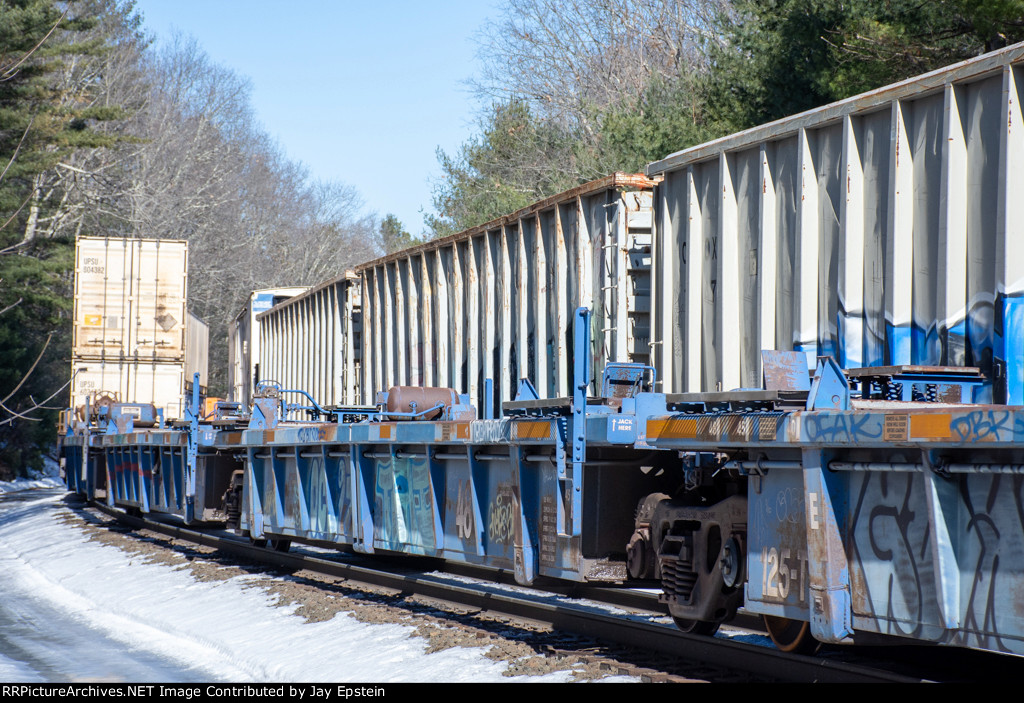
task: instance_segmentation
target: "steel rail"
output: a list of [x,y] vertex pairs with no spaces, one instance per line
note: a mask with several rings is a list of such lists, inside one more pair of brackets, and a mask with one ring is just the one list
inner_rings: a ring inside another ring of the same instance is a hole
[[361,584],[373,586],[502,615],[550,625],[553,629],[616,644],[678,657],[682,660],[786,682],[919,682],[923,679],[832,660],[784,653],[774,649],[725,639],[686,634],[671,626],[635,620],[594,610],[582,604],[555,602],[556,594],[496,592],[497,586],[453,584],[440,577],[424,574],[394,573],[320,558],[305,554],[278,552],[231,537],[195,531],[184,526],[127,515],[106,505],[94,504],[102,512],[131,527],[150,530],[175,538],[206,546],[250,560],[289,570],[307,570]]

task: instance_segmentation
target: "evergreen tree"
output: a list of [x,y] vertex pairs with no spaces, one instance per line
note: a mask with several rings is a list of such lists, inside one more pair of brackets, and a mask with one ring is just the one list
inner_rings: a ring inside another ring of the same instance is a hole
[[588,150],[579,133],[558,124],[536,118],[524,101],[514,100],[493,105],[481,124],[482,134],[463,145],[455,157],[438,151],[443,177],[434,187],[433,204],[441,216],[427,218],[427,225],[435,236],[442,236],[470,228],[515,211],[533,202],[602,175],[594,152]]
[[711,108],[722,132],[743,129],[793,114],[930,71],[1024,39],[1024,2],[1018,0],[815,0],[735,0],[731,14],[719,18],[719,34],[728,41],[708,44],[712,68],[706,84]]
[[65,236],[52,236],[67,193],[46,179],[78,148],[110,145],[114,139],[91,128],[95,121],[119,116],[119,109],[92,105],[88,100],[90,87],[68,80],[74,77],[73,59],[103,51],[103,42],[85,35],[96,24],[95,7],[72,2],[58,3],[48,0],[1,0],[0,5],[0,169],[0,271],[0,469],[0,478],[41,466],[41,448],[52,445],[56,414],[51,408],[61,407],[67,395],[59,390],[68,378],[70,288],[73,265],[73,241]]
[[389,254],[423,243],[411,235],[404,227],[399,219],[394,214],[388,214],[381,221],[378,232],[385,254]]

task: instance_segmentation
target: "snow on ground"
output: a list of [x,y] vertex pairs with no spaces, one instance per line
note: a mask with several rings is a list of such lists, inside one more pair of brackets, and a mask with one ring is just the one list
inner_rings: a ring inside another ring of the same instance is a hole
[[63,481],[55,477],[46,477],[38,479],[19,478],[9,482],[0,481],[0,494],[7,492],[20,491],[37,488],[58,488],[63,489],[65,485]]
[[[264,682],[447,682],[568,681],[569,671],[537,677],[503,677],[504,663],[485,659],[483,649],[453,648],[426,655],[424,639],[410,636],[411,626],[361,623],[343,613],[326,622],[307,623],[288,607],[275,607],[273,598],[239,577],[217,582],[196,582],[188,572],[164,565],[144,563],[114,547],[88,541],[82,533],[61,521],[63,493],[51,489],[6,495],[0,505],[0,681],[138,680]],[[123,666],[104,653],[102,647],[125,650]],[[25,632],[19,638],[7,637],[7,632]],[[90,658],[103,660],[103,666],[89,662]]]

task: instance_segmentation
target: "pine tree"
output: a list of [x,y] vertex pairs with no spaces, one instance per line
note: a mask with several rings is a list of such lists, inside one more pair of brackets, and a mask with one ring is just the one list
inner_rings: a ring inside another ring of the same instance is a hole
[[90,33],[103,4],[46,0],[0,0],[0,187],[0,460],[0,478],[40,467],[42,450],[53,443],[54,409],[65,401],[65,392],[54,395],[68,379],[70,293],[73,265],[73,239],[59,233],[59,224],[67,193],[50,178],[76,149],[111,145],[115,139],[92,128],[96,121],[120,116],[118,108],[90,106],[90,84],[75,81],[75,60],[104,50],[104,42]]

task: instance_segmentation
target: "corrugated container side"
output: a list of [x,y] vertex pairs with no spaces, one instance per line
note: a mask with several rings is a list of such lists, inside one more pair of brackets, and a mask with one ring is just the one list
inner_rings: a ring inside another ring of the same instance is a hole
[[362,395],[367,401],[394,384],[452,387],[471,396],[482,414],[484,378],[495,378],[494,407],[513,398],[520,378],[529,378],[543,397],[567,397],[572,355],[572,318],[577,306],[593,308],[593,377],[599,378],[607,361],[648,361],[651,222],[651,182],[639,175],[615,174],[545,200],[506,217],[456,235],[399,252],[356,268],[363,280],[362,305],[366,322]]
[[256,316],[282,302],[307,291],[308,286],[295,286],[257,290],[252,292],[242,309],[229,325],[228,333],[229,337],[228,400],[246,404],[250,403],[256,381],[270,378],[259,369],[260,358],[260,337]]
[[187,243],[183,241],[81,237],[76,240],[76,263],[73,356],[85,359],[136,359],[161,362],[183,361],[185,353],[187,274]]
[[646,173],[665,179],[655,188],[656,241],[654,258],[653,345],[664,392],[686,392],[761,386],[760,348],[834,355],[844,367],[908,364],[977,366],[995,382],[980,399],[1024,403],[1024,178],[1024,141],[1020,99],[1022,47],[1017,46],[674,154],[649,166]]
[[95,393],[110,393],[120,402],[151,403],[164,411],[165,419],[174,419],[183,417],[185,406],[184,384],[185,378],[184,365],[179,362],[164,363],[158,362],[72,359],[71,408],[85,406],[86,401],[95,402]]
[[[361,404],[358,381],[361,364],[361,324],[359,280],[354,274],[348,273],[337,279],[324,283],[257,316],[260,340],[259,355],[261,372],[266,379],[280,382],[284,388],[305,390],[322,406]],[[288,402],[309,405],[306,399],[297,395],[285,397]]]

